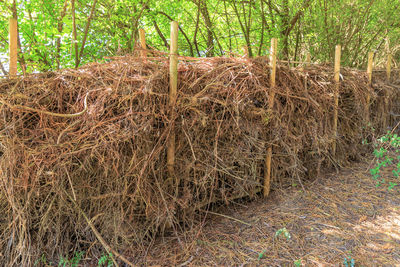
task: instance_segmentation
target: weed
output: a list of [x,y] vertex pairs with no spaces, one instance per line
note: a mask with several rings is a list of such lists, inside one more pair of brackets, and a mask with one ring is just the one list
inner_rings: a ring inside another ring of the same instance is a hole
[[268,125],[270,121],[270,117],[267,115],[263,118],[263,122],[265,126],[269,126]]
[[345,267],[355,267],[355,261],[350,255],[347,259],[347,257],[344,258],[344,262],[343,262]]
[[112,267],[113,265],[112,257],[113,257],[112,253],[110,253],[105,255],[103,254],[98,261],[98,267],[106,266],[107,267]]
[[264,255],[267,251],[268,250],[263,250],[260,254],[259,252],[258,259],[261,260],[264,256]]
[[[66,256],[67,257],[60,256],[60,258],[57,266],[60,267],[75,267],[79,266],[80,263],[84,254],[86,254],[82,251],[78,252],[75,252],[74,256],[70,259]],[[114,254],[111,253],[107,254],[102,254],[98,261],[98,267],[112,267],[113,265],[113,255]],[[42,256],[34,262],[34,266],[54,266],[52,262],[47,260],[45,254],[42,254]]]
[[300,267],[302,264],[301,259],[297,259],[299,260],[294,261],[294,264],[296,267]]
[[46,266],[48,265],[52,265],[52,263],[51,262],[47,262],[47,258],[46,258],[45,254],[42,254],[42,256],[34,262],[34,266],[42,265]]
[[84,252],[80,251],[82,252],[75,252],[75,254],[73,258],[72,259],[68,259],[68,257],[65,257],[61,256],[60,259],[58,266],[61,267],[77,267],[83,256]]
[[[400,173],[400,136],[388,132],[387,134],[378,139],[374,145],[374,149],[373,153],[376,159],[375,165],[370,169],[370,173],[375,181],[376,179],[376,187],[387,184],[388,190],[392,190],[392,189],[399,184],[393,182],[389,182],[386,184],[386,180],[381,176],[381,171],[385,168],[390,166],[394,166],[392,173],[395,178],[399,179]],[[393,153],[396,156],[392,157]]]
[[285,228],[282,228],[276,231],[275,236],[276,237],[280,236],[282,233],[284,236],[284,238],[285,236],[288,241],[291,237],[291,236],[288,230],[284,227]]

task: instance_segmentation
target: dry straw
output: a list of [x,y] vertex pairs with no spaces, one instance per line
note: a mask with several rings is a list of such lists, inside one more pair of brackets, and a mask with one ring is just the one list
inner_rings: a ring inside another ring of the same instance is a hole
[[[49,258],[56,258],[71,251],[85,251],[91,255],[100,255],[103,250],[114,251],[118,261],[130,261],[121,256],[128,246],[145,244],[157,234],[179,229],[196,221],[200,210],[208,209],[212,203],[228,203],[235,198],[247,196],[253,199],[262,187],[267,147],[273,146],[272,169],[272,188],[314,176],[324,167],[339,167],[359,157],[362,152],[361,143],[371,132],[363,117],[368,89],[368,78],[363,72],[344,69],[339,93],[338,128],[336,157],[331,152],[333,131],[334,85],[331,66],[309,66],[303,72],[279,66],[276,73],[275,102],[272,111],[268,112],[268,97],[271,93],[268,61],[264,58],[251,59],[213,58],[198,60],[180,57],[177,103],[174,118],[169,117],[168,97],[169,81],[167,57],[149,52],[146,60],[130,57],[115,58],[109,63],[88,65],[79,69],[34,75],[0,81],[0,155],[0,264],[27,265],[44,253]],[[380,114],[384,94],[388,97],[387,109],[392,110],[396,94],[394,87],[386,85],[371,93],[371,127],[378,129],[383,123]],[[179,179],[170,180],[167,170],[167,143],[172,119],[174,123],[176,140],[175,149],[175,174]]]

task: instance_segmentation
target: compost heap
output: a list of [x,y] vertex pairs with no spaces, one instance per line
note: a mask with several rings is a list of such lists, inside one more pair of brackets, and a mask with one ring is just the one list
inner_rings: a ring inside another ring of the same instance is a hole
[[[269,65],[265,58],[250,59],[234,58],[181,59],[178,72],[178,95],[174,113],[170,113],[168,104],[169,74],[168,59],[163,57],[143,59],[132,57],[121,57],[104,64],[93,64],[78,68],[0,81],[0,177],[1,181],[0,204],[2,217],[0,221],[0,263],[29,264],[44,253],[50,258],[73,251],[100,250],[107,245],[122,254],[127,245],[137,244],[167,229],[175,230],[192,222],[213,203],[227,203],[239,197],[255,197],[262,187],[267,147],[273,146],[272,169],[273,187],[288,184],[318,175],[320,168],[341,166],[360,157],[366,148],[361,143],[371,137],[372,129],[381,129],[385,123],[382,114],[391,110],[398,96],[394,87],[385,85],[370,89],[365,72],[343,69],[341,79],[339,103],[338,136],[334,139],[333,122],[335,89],[332,66],[310,66],[300,70],[278,66],[276,88],[270,88]],[[168,174],[166,160],[167,142],[172,130],[176,133],[175,178]],[[368,93],[371,97],[370,124],[366,120],[365,107]],[[268,99],[274,89],[275,103],[273,110],[268,110]],[[337,153],[333,155],[332,144],[336,139]]]

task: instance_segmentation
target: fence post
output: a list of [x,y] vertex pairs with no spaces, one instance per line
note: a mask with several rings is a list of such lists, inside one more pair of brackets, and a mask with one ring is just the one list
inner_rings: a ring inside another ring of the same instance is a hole
[[[383,128],[385,132],[387,128],[389,123],[388,110],[388,98],[387,91],[385,91],[384,98],[384,103],[383,122]],[[389,53],[387,56],[386,74],[387,78],[387,82],[390,83],[391,79],[391,67],[392,55]]]
[[243,49],[244,57],[248,59],[249,57],[249,51],[247,45],[243,46]]
[[306,66],[310,65],[311,61],[311,56],[310,52],[307,52],[306,57]]
[[146,58],[147,56],[146,46],[145,33],[144,29],[139,29],[139,36],[141,48],[142,50],[141,49],[141,54],[142,58]]
[[387,81],[390,82],[391,76],[391,66],[392,56],[393,55],[389,54],[387,56],[386,75],[387,73]]
[[[175,21],[171,21],[171,32],[170,39],[171,37],[170,52],[170,78],[169,101],[168,100],[169,106],[171,125],[170,133],[168,138],[167,149],[167,159],[168,179],[172,179],[173,182],[176,178],[174,169],[175,161],[175,125],[174,121],[175,115],[175,106],[177,95],[177,77],[178,73],[177,69],[178,65],[178,54],[177,56],[178,48],[178,23]],[[180,181],[176,181],[176,187],[177,189]]]
[[[276,73],[277,51],[277,39],[272,37],[271,41],[270,62],[272,68],[270,76],[270,85],[271,93],[268,98],[269,118],[271,121],[273,107],[274,105],[275,91],[274,93],[276,82]],[[266,166],[266,168],[264,176],[263,193],[264,197],[268,196],[270,191],[271,177],[271,169],[272,151],[272,147],[270,144],[267,149]]]
[[370,118],[369,114],[369,110],[370,100],[371,96],[370,91],[372,84],[372,80],[373,62],[374,52],[369,52],[368,55],[368,64],[367,68],[368,80],[368,89],[366,102],[365,113],[366,119],[368,123]]
[[17,74],[17,66],[18,48],[17,41],[18,35],[17,24],[17,20],[13,18],[10,18],[9,21],[9,74],[10,78],[15,77]]
[[336,45],[335,54],[334,75],[335,84],[334,99],[334,113],[333,128],[334,134],[333,132],[333,137],[334,139],[332,145],[332,151],[333,155],[336,155],[336,143],[338,131],[338,117],[339,99],[340,79],[340,71],[341,51],[341,45]]

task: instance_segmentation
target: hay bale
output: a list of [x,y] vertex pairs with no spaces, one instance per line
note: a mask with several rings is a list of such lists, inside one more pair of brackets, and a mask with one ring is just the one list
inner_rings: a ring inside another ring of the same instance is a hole
[[[0,165],[0,207],[4,215],[0,224],[0,253],[4,255],[0,263],[28,264],[44,252],[50,258],[65,254],[70,251],[91,249],[93,254],[102,249],[94,229],[116,251],[122,252],[127,245],[138,244],[169,227],[176,229],[195,220],[199,210],[217,202],[228,203],[235,198],[247,196],[254,198],[261,189],[266,148],[271,143],[275,149],[272,164],[275,186],[315,176],[322,167],[341,166],[360,157],[362,140],[370,134],[363,115],[367,90],[367,78],[364,73],[352,70],[344,70],[340,89],[339,132],[336,156],[331,155],[333,100],[333,83],[331,66],[319,66],[300,71],[277,67],[276,105],[272,113],[268,114],[269,77],[267,61],[261,58],[249,60],[226,58],[211,58],[198,61],[181,61],[179,68],[179,87],[176,118],[171,119],[168,113],[168,61],[164,58],[154,58],[144,62],[134,57],[122,57],[105,64],[92,64],[78,69],[34,75],[0,82],[0,110],[1,114],[0,145],[1,152]],[[172,120],[176,130],[176,174],[181,182],[177,185],[166,174],[166,143]],[[378,116],[373,116],[372,126],[381,123]],[[376,102],[380,95],[373,93],[372,100]],[[85,217],[90,219],[90,228]]]

